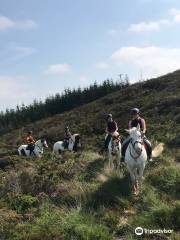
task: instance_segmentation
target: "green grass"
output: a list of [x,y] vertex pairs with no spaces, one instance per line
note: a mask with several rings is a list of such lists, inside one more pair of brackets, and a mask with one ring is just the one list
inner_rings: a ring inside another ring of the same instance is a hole
[[12,235],[11,240],[17,239],[22,240],[30,239],[28,240],[43,239],[51,240],[54,239],[61,239],[88,240],[112,240],[112,236],[109,232],[107,227],[97,223],[93,215],[83,214],[80,209],[74,209],[70,210],[66,209],[60,210],[55,208],[49,207],[45,208],[41,210],[40,216],[30,223],[20,224],[17,225],[15,231]]
[[[179,227],[180,205],[179,201],[180,195],[180,167],[179,134],[180,130],[179,121],[180,77],[179,71],[169,75],[140,84],[133,85],[128,88],[109,95],[96,101],[63,114],[56,115],[38,122],[29,124],[25,129],[32,129],[38,138],[45,134],[50,147],[44,154],[42,159],[28,159],[15,155],[18,146],[21,142],[20,130],[15,130],[1,137],[0,148],[0,240],[49,240],[102,240],[123,239],[127,240],[142,239],[168,239],[176,240],[180,239]],[[165,151],[156,160],[146,166],[142,191],[138,197],[134,197],[131,192],[130,180],[127,170],[123,170],[120,175],[113,173],[107,173],[103,167],[108,163],[102,152],[105,131],[105,113],[111,112],[118,123],[122,138],[126,138],[125,128],[129,119],[129,109],[136,106],[140,108],[147,122],[148,130],[147,135],[155,147],[156,141],[165,143]],[[52,161],[51,149],[54,142],[63,139],[64,134],[63,130],[67,122],[71,127],[72,132],[80,133],[82,138],[83,150],[77,153],[65,152],[62,156]],[[175,232],[170,236],[144,236],[140,238],[134,234],[134,230],[137,226],[157,228],[172,228]]]

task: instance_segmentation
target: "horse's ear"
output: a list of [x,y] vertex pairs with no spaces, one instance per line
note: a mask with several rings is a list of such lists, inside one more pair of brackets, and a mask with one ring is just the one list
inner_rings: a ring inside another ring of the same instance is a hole
[[129,129],[125,129],[125,130],[129,135],[131,131]]
[[140,124],[137,125],[137,130],[140,131]]

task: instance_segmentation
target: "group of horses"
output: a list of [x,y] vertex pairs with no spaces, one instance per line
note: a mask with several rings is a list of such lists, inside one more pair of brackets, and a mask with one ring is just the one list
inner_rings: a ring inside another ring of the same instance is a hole
[[[141,135],[140,126],[137,126],[125,131],[130,135],[130,142],[126,150],[124,162],[130,175],[133,187],[133,192],[137,195],[139,191],[139,185],[141,184],[145,167],[147,160],[147,155],[146,150],[144,146],[143,139]],[[109,168],[113,170],[114,166],[113,155],[116,155],[116,166],[119,170],[121,167],[121,141],[116,137],[112,136],[110,141],[108,145],[108,152]],[[77,151],[77,149],[81,147],[80,134],[73,134],[69,140],[69,145],[68,143],[67,149],[71,151]],[[34,156],[41,157],[43,153],[43,149],[48,147],[47,143],[45,139],[39,139],[35,144],[33,152]],[[53,144],[53,154],[59,154],[65,150],[64,141],[59,141]],[[25,156],[30,156],[30,152],[27,148],[27,145],[21,145],[18,150],[19,154]]]
[[[46,139],[42,138],[44,139],[39,139],[39,140],[35,142],[34,146],[34,150],[33,150],[31,155],[30,156],[30,151],[28,147],[28,145],[22,145],[18,148],[18,152],[20,156],[24,156],[28,157],[33,156],[39,158],[41,158],[43,154],[44,148],[48,148],[48,145]],[[80,135],[78,134],[73,134],[70,138],[68,142],[68,144],[67,149],[70,151],[77,151],[81,146]],[[53,150],[53,154],[59,154],[65,150],[66,148],[64,142],[65,141],[59,141],[55,143],[54,142]]]

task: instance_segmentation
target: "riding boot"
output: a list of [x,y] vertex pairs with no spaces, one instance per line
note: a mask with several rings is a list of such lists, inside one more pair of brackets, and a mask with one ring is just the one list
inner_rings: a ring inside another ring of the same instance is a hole
[[108,146],[112,136],[110,134],[106,137],[105,142],[105,144],[104,147],[106,151],[108,148]]
[[124,162],[125,158],[125,154],[130,141],[130,138],[128,138],[123,142],[122,147],[122,151],[121,149],[122,154],[121,158],[121,162]]
[[150,145],[148,153],[148,158],[151,163],[152,159],[152,147]]
[[30,149],[30,154],[29,155],[31,156],[33,152],[33,149]]
[[149,140],[145,137],[144,139],[144,143],[145,143],[147,147],[147,151],[148,161],[152,161],[152,146]]
[[69,144],[69,140],[65,139],[64,140],[63,145],[65,149],[68,149]]

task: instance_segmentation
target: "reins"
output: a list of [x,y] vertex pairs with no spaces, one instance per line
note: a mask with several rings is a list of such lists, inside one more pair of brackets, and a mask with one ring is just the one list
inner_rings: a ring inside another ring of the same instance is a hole
[[[131,138],[130,144],[131,144],[133,149],[136,153],[137,154],[139,155],[135,156],[137,157],[133,156],[130,145],[129,145],[130,150],[130,154],[132,158],[136,160],[141,156],[142,152],[142,147],[143,143],[139,141],[136,141],[133,143]],[[135,145],[138,143],[142,144],[141,145],[141,149],[140,153],[137,152],[135,148]]]

